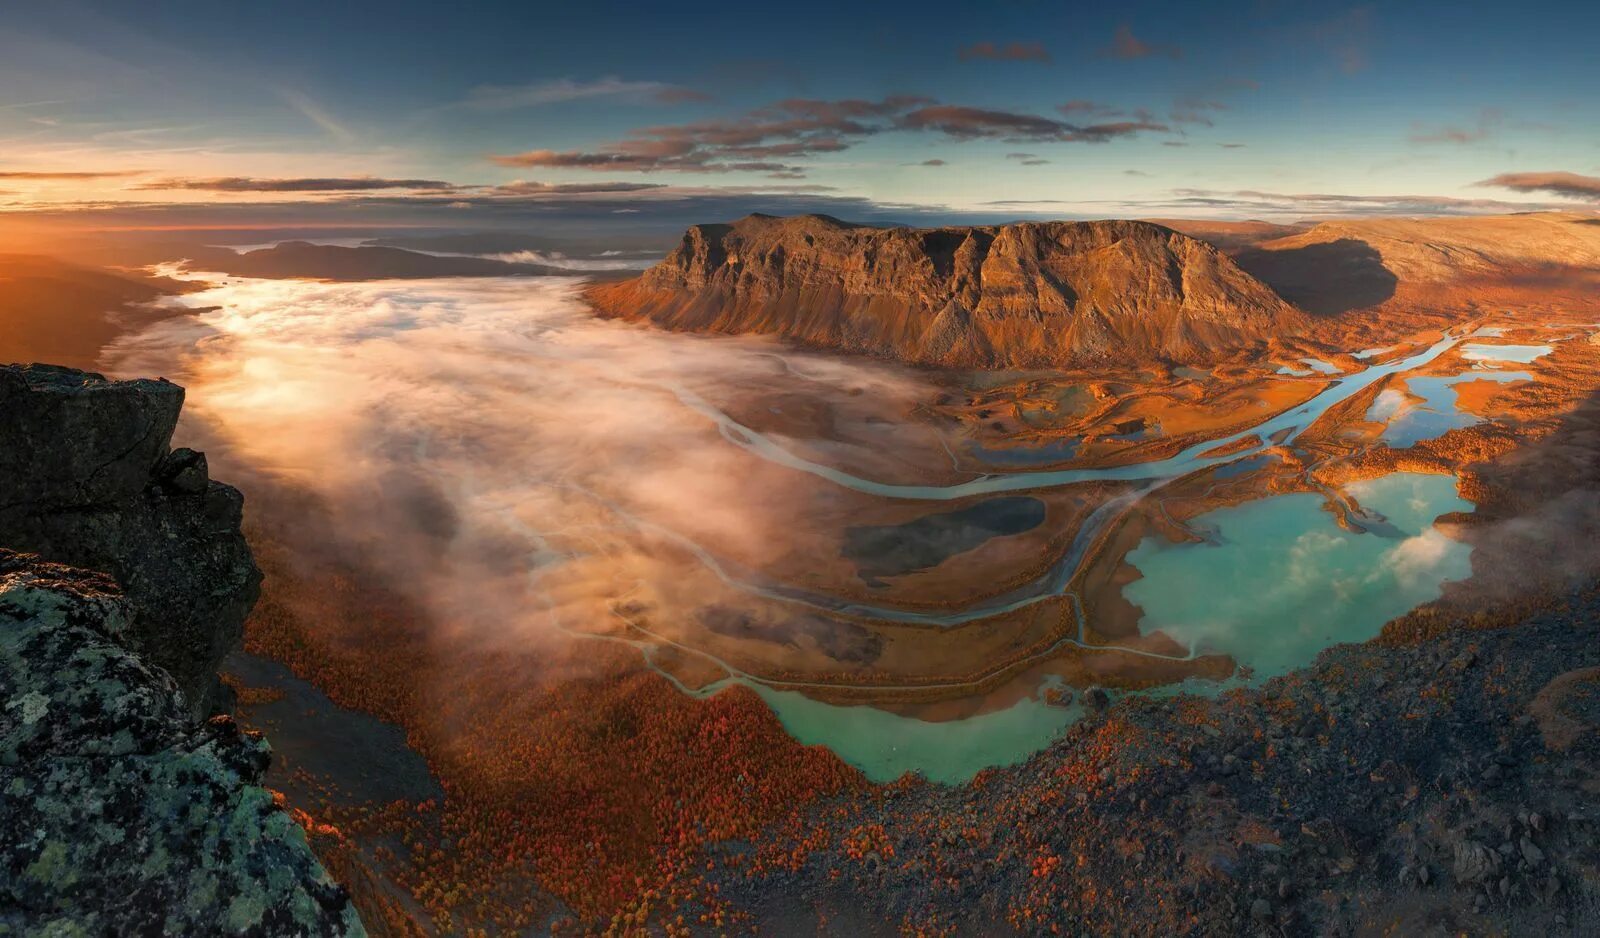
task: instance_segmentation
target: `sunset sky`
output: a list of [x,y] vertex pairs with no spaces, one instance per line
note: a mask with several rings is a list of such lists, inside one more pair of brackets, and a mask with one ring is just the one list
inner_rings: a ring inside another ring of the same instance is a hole
[[1589,3],[1339,5],[1279,3],[807,3],[742,5],[510,4],[323,3],[239,4],[66,2],[11,8],[0,46],[0,208],[112,224],[176,222],[500,224],[562,214],[721,217],[749,210],[818,210],[867,219],[968,215],[1296,217],[1346,213],[1500,211],[1537,206],[1592,210],[1600,200],[1600,5]]

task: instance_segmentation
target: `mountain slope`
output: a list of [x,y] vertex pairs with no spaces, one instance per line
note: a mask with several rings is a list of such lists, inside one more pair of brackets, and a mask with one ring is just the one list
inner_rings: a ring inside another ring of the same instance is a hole
[[1491,216],[1350,219],[1322,222],[1303,232],[1262,242],[1234,254],[1239,266],[1306,310],[1320,316],[1382,306],[1386,313],[1423,312],[1450,318],[1494,306],[1595,306],[1596,287],[1600,285],[1600,217],[1554,212]]
[[690,227],[677,249],[637,279],[589,287],[586,295],[602,315],[651,321],[676,330],[779,335],[813,345],[890,357],[911,362],[969,367],[1027,367],[1126,357],[1204,361],[1301,328],[1303,316],[1211,245],[1151,223],[1128,221],[1024,223],[972,228],[884,229],[853,225],[824,216],[781,218],[753,215],[732,224]]
[[108,271],[36,255],[0,254],[0,363],[47,361],[77,367],[95,367],[100,348],[132,327],[181,314],[182,310],[148,305],[163,294],[183,287],[175,282]]

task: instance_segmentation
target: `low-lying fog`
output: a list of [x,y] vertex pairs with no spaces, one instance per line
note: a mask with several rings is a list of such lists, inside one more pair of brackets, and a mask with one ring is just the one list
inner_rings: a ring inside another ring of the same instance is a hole
[[[891,450],[936,444],[929,428],[898,418],[935,392],[920,375],[885,363],[795,353],[762,339],[689,336],[594,319],[576,296],[581,281],[566,278],[462,279],[350,283],[203,277],[217,286],[176,299],[199,313],[161,323],[108,349],[105,367],[120,376],[165,375],[188,387],[184,439],[209,449],[215,477],[245,486],[256,477],[319,495],[329,514],[319,520],[429,608],[439,621],[492,636],[548,634],[548,627],[606,615],[613,601],[671,602],[684,577],[683,552],[655,551],[636,525],[640,519],[685,535],[718,556],[756,565],[789,550],[790,533],[805,521],[808,491],[822,497],[827,484],[764,462],[731,445],[715,422],[681,402],[678,393],[694,394],[731,409],[753,394],[762,408],[802,384],[806,399],[826,405],[835,431],[804,443],[811,455],[870,469]],[[871,418],[871,430],[852,443],[848,422]],[[683,604],[707,602],[706,596],[681,596]]]

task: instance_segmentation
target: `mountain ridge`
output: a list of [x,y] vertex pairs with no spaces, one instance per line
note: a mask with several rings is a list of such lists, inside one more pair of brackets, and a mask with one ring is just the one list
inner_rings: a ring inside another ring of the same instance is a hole
[[1209,361],[1303,328],[1305,316],[1215,247],[1163,226],[1141,221],[1023,222],[1002,225],[934,228],[870,227],[819,215],[782,217],[751,215],[732,223],[692,225],[674,252],[636,279],[588,286],[585,297],[604,316],[653,322],[678,331],[770,334],[825,348],[878,355],[918,364],[995,368],[1064,365],[1128,356],[1190,362]]

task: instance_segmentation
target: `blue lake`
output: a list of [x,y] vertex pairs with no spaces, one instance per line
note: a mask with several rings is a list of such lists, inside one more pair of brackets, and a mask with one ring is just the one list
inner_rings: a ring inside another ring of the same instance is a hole
[[1423,399],[1421,404],[1413,404],[1400,389],[1388,388],[1379,394],[1365,416],[1367,421],[1388,423],[1380,438],[1392,447],[1406,448],[1422,440],[1437,438],[1452,429],[1468,427],[1483,421],[1481,417],[1459,410],[1456,385],[1466,381],[1487,380],[1504,384],[1533,379],[1528,372],[1504,372],[1483,369],[1454,376],[1414,377],[1404,382],[1411,394]]
[[1491,345],[1470,343],[1462,346],[1462,358],[1471,361],[1500,361],[1527,364],[1552,352],[1552,345]]
[[1454,477],[1400,473],[1345,488],[1366,509],[1380,513],[1403,537],[1343,531],[1324,508],[1324,497],[1313,494],[1283,495],[1208,512],[1194,520],[1218,532],[1218,544],[1174,544],[1160,538],[1146,538],[1127,558],[1144,576],[1126,587],[1123,595],[1144,609],[1140,632],[1162,631],[1194,652],[1223,652],[1252,669],[1257,678],[1280,674],[1310,662],[1320,650],[1334,644],[1367,640],[1387,621],[1439,595],[1442,582],[1468,576],[1470,548],[1445,536],[1432,525],[1438,515],[1473,508],[1456,494]]
[[785,729],[801,743],[826,746],[875,781],[891,781],[908,772],[920,772],[931,781],[954,784],[969,780],[984,768],[1019,763],[1047,745],[1059,732],[1082,716],[1081,706],[1056,706],[1031,697],[1006,709],[947,722],[931,722],[895,714],[870,706],[841,706],[818,702],[798,692],[777,690],[758,684],[750,685],[777,714]]

